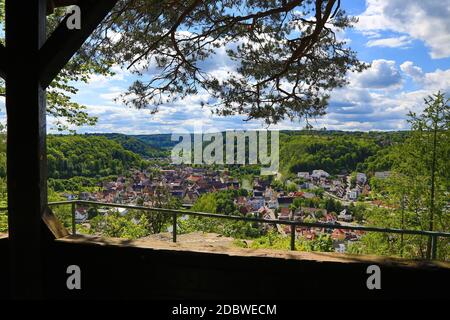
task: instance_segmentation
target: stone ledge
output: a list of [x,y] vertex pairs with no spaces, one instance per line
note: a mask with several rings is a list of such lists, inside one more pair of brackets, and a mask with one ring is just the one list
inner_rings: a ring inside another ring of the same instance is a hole
[[297,260],[316,262],[321,262],[344,263],[349,264],[353,263],[362,264],[377,264],[386,266],[418,268],[439,268],[450,269],[450,263],[446,262],[434,261],[412,260],[390,257],[363,255],[362,256],[336,253],[309,252],[267,249],[260,249],[234,248],[215,246],[206,244],[202,245],[189,243],[159,241],[153,240],[130,240],[119,238],[109,238],[97,236],[85,235],[70,235],[65,237],[57,239],[56,242],[88,245],[138,248],[165,251],[193,252],[245,257],[276,258],[276,259]]

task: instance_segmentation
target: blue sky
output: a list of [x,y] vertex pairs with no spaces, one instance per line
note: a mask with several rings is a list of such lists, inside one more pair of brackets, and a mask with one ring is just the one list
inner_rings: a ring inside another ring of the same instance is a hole
[[[440,90],[450,93],[450,18],[450,0],[343,0],[341,6],[350,14],[358,17],[359,21],[354,28],[338,35],[342,39],[346,39],[350,47],[356,51],[360,60],[371,63],[371,68],[360,74],[348,74],[350,84],[344,88],[332,91],[327,115],[312,122],[314,127],[341,130],[399,130],[408,129],[405,115],[411,110],[421,112],[423,98],[427,95]],[[117,67],[117,75],[111,78],[96,76],[87,84],[78,84],[80,91],[73,99],[78,102],[87,105],[89,114],[99,117],[97,126],[77,128],[77,132],[118,132],[130,134],[170,133],[184,129],[189,131],[202,130],[252,129],[265,128],[259,121],[244,122],[242,117],[229,117],[225,118],[212,115],[209,109],[201,107],[201,102],[209,98],[205,93],[191,96],[179,101],[161,106],[159,112],[153,115],[147,110],[136,110],[114,102],[113,99],[126,90],[135,78],[127,72]],[[219,51],[207,65],[210,72],[219,73],[233,68],[223,51]],[[302,129],[305,124],[301,122],[286,122],[271,127],[275,129]],[[51,118],[49,118],[49,131],[52,132]]]

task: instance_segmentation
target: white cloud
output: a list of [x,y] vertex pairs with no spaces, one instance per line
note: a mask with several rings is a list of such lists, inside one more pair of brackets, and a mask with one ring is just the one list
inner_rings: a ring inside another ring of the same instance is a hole
[[369,40],[366,45],[369,47],[380,47],[399,48],[407,48],[408,45],[411,44],[412,40],[409,36],[402,36],[398,37],[395,37]]
[[117,86],[113,86],[108,88],[108,92],[99,94],[99,97],[104,100],[105,100],[110,103],[115,103],[114,100],[120,97],[120,95],[124,93],[126,89],[122,87]]
[[414,65],[414,63],[410,61],[405,61],[400,67],[402,71],[413,79],[416,83],[420,84],[423,90],[432,91],[436,91],[440,90],[445,92],[450,93],[450,69],[445,70],[437,69],[432,72],[424,73],[420,67]]
[[444,70],[438,69],[433,72],[427,73],[425,74],[423,82],[424,86],[425,89],[437,91],[437,90],[441,90],[447,92],[447,94],[450,94],[450,69]]
[[367,0],[367,7],[365,12],[359,16],[359,21],[356,28],[364,32],[392,31],[412,37],[412,38],[422,40],[430,49],[430,54],[432,58],[444,58],[450,56],[450,5],[449,1],[435,0],[411,0],[407,1],[403,0]]
[[92,74],[89,79],[86,85],[84,85],[90,88],[99,88],[106,87],[110,82],[115,81],[124,81],[129,75],[130,77],[130,73],[128,70],[124,69],[117,65],[113,65],[111,69],[114,73],[114,75],[110,76],[108,75]]
[[[450,70],[437,70],[427,73],[410,61],[405,61],[400,65],[394,60],[377,59],[373,61],[370,68],[361,73],[348,75],[350,83],[347,87],[332,91],[328,112],[324,117],[311,121],[316,128],[325,127],[338,130],[392,130],[407,129],[406,114],[411,110],[420,112],[423,107],[423,98],[439,89],[450,91]],[[203,130],[223,131],[229,129],[260,129],[265,127],[261,121],[244,122],[242,116],[220,117],[211,113],[209,107],[202,107],[202,103],[211,99],[207,93],[199,93],[158,107],[159,113],[152,114],[147,110],[139,110],[112,103],[112,99],[125,90],[134,78],[126,71],[119,70],[115,78],[103,77],[96,78],[82,88],[76,98],[88,103],[88,113],[99,117],[99,124],[94,127],[83,127],[79,132],[119,132],[131,134],[144,134],[177,132],[182,129],[192,131],[202,126]],[[392,21],[397,14],[392,12],[385,13],[386,1],[382,0],[376,1],[371,0],[365,13],[366,18],[359,27],[362,32],[370,38],[366,46],[404,47],[418,37],[406,31],[396,37],[386,37],[386,33],[380,31],[391,30],[402,33]],[[227,56],[224,48],[218,48],[214,55],[200,63],[202,70],[223,79],[236,70],[238,64]],[[272,129],[302,129],[306,123],[284,121],[272,127]],[[410,86],[410,82],[403,81],[409,76],[419,89],[404,88],[404,83]],[[152,63],[144,76],[151,76],[154,72],[154,65]],[[345,34],[338,34],[340,38],[344,39]],[[412,22],[405,25],[411,28]],[[430,45],[433,51],[437,49]]]
[[388,88],[397,88],[401,86],[402,80],[400,73],[396,66],[395,61],[389,60],[379,59],[373,61],[370,68],[358,74],[351,74],[350,79],[355,85],[360,87],[367,88],[385,89]]
[[[324,127],[337,130],[394,130],[407,129],[406,114],[411,110],[420,112],[423,105],[423,97],[435,91],[439,88],[450,88],[450,70],[437,70],[433,72],[425,73],[410,61],[405,61],[399,67],[395,61],[379,59],[372,61],[371,67],[362,73],[349,75],[350,84],[346,87],[333,91],[327,114],[323,117],[312,121],[313,127],[320,128]],[[202,102],[207,101],[210,96],[205,92],[189,96],[180,100],[160,106],[158,113],[152,115],[148,110],[139,110],[125,107],[119,104],[111,104],[110,99],[121,90],[120,86],[108,88],[103,88],[99,94],[100,101],[95,105],[89,105],[88,112],[92,115],[99,117],[99,123],[94,127],[83,127],[79,132],[119,132],[133,134],[171,133],[181,130],[196,131],[200,127],[204,130],[222,131],[229,129],[261,129],[266,127],[259,121],[244,122],[242,116],[222,117],[210,113],[209,107],[202,107]],[[305,123],[284,121],[269,128],[273,129],[300,129],[304,128]],[[410,76],[420,86],[420,90],[408,92],[402,87],[404,76]],[[225,66],[219,62],[214,67],[210,65],[212,71],[219,70]]]
[[417,66],[414,66],[413,62],[409,61],[405,61],[404,63],[400,65],[400,69],[409,76],[416,80],[420,80],[423,76],[423,72],[421,68]]
[[[411,61],[404,61],[398,69],[395,61],[381,60],[372,61],[372,67],[361,74],[349,74],[350,84],[346,87],[333,91],[331,95],[331,100],[326,115],[313,123],[316,128],[325,127],[336,130],[402,130],[409,129],[409,125],[406,120],[408,111],[421,112],[424,106],[423,98],[439,90],[450,93],[450,69],[445,70],[437,69],[435,71],[426,73]],[[405,76],[411,77],[419,89],[399,88]],[[389,86],[383,88],[381,84],[386,85],[397,81],[399,83],[393,86],[394,90]]]

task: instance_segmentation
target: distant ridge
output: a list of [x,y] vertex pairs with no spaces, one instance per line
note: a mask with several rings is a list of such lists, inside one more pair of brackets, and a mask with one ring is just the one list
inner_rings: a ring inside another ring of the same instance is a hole
[[[118,133],[95,133],[91,134],[84,134],[90,136],[102,136],[114,141],[118,143],[125,149],[133,152],[145,158],[155,158],[167,156],[167,152],[164,151],[162,145],[158,145],[158,143],[150,143],[138,137],[141,137],[139,136],[122,134]],[[170,135],[167,136],[170,142]]]

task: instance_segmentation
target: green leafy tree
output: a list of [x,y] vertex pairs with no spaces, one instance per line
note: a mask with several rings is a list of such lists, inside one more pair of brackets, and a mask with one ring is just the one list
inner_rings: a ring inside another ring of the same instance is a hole
[[[290,237],[282,236],[277,233],[272,231],[261,237],[253,240],[250,246],[251,248],[260,249],[260,248],[269,249],[290,250]],[[333,252],[334,250],[331,237],[326,234],[319,234],[318,237],[312,240],[308,240],[300,238],[295,240],[296,250],[301,251],[312,251],[329,252]]]
[[[145,217],[145,222],[143,225],[146,229],[148,233],[152,234],[156,234],[161,232],[164,228],[168,226],[172,220],[172,216],[166,213],[160,212],[141,211],[137,210],[133,215],[137,218],[141,216]],[[157,187],[154,193],[149,200],[154,208],[169,209],[181,209],[181,202],[176,198],[172,196],[167,188],[161,186]]]
[[145,216],[141,216],[138,220],[131,219],[130,216],[122,216],[118,213],[112,212],[105,215],[99,215],[90,220],[90,229],[87,231],[92,234],[98,234],[103,236],[125,238],[130,239],[134,239],[146,236],[148,233],[147,229],[145,228],[146,222]]
[[302,243],[302,249],[305,251],[309,251],[328,252],[334,252],[333,243],[331,236],[327,234],[319,234],[316,239],[310,240],[304,240]]
[[[336,32],[350,27],[357,20],[348,16],[340,6],[340,1],[332,0],[299,1],[295,0],[217,1],[203,1],[197,0],[168,2],[136,0],[121,0],[81,50],[82,54],[92,60],[99,58],[115,61],[140,76],[152,68],[153,77],[138,79],[123,97],[124,103],[140,108],[151,108],[155,113],[160,104],[203,90],[212,93],[211,108],[220,115],[242,114],[250,118],[258,118],[270,123],[301,117],[314,117],[324,113],[328,99],[327,91],[345,84],[347,71],[364,69],[366,65],[359,62],[354,51],[347,47],[345,42],[335,36]],[[230,72],[223,80],[208,72],[204,65],[206,60],[214,57],[217,48],[225,48],[225,54],[239,64],[235,72]],[[285,82],[293,84],[286,88]]]
[[286,188],[286,191],[289,192],[293,192],[297,191],[298,188],[296,184],[294,183],[289,183]]
[[[421,230],[438,230],[445,231],[450,229],[450,216],[448,208],[450,185],[450,136],[449,125],[450,116],[449,101],[443,93],[439,92],[425,99],[425,107],[421,114],[409,113],[409,120],[411,127],[411,131],[408,138],[402,143],[391,148],[392,156],[392,173],[388,180],[376,183],[378,194],[383,196],[383,200],[389,207],[374,209],[366,212],[368,223],[380,226]],[[353,250],[369,253],[396,255],[407,257],[422,258],[430,257],[431,252],[431,240],[425,237],[413,236],[397,236],[382,234],[370,234],[363,237],[362,242],[362,247],[357,244],[353,244]],[[440,239],[437,249],[438,258],[445,260],[449,257],[448,239]]]
[[[247,222],[230,220],[190,216],[185,220],[180,222],[180,233],[186,233],[195,232],[197,231],[211,233],[216,233],[231,237],[244,239],[258,237],[261,233],[260,229],[252,223]],[[233,200],[239,196],[239,192],[235,190],[230,190],[228,191],[222,191],[215,193],[208,193],[201,196],[196,202],[191,211],[232,215],[240,215],[235,206]]]
[[[62,205],[58,206],[52,206],[51,209],[54,214],[63,225],[66,229],[71,230],[72,226],[72,214],[71,205]],[[62,196],[59,194],[61,193],[55,192],[52,188],[48,188],[48,202],[54,202],[67,200]]]
[[[423,230],[435,230],[437,225],[438,229],[449,230],[450,222],[447,206],[450,187],[450,165],[448,160],[450,156],[450,135],[449,131],[450,121],[450,111],[449,100],[443,93],[439,92],[425,99],[425,108],[421,114],[411,113],[409,115],[412,132],[410,137],[400,150],[401,156],[394,167],[401,179],[406,179],[405,183],[398,184],[406,188],[392,190],[402,202],[401,207],[408,206],[410,211],[415,213],[417,227]],[[428,240],[426,252],[426,256],[430,257],[431,240]]]
[[217,206],[216,195],[213,193],[210,193],[200,196],[195,203],[192,208],[192,211],[202,212],[213,213],[217,213]]
[[[422,256],[421,249],[417,241],[421,241],[420,237],[412,236],[403,236],[385,233],[370,232],[363,235],[360,241],[351,243],[348,246],[347,251],[352,254],[371,254],[393,256],[397,255],[409,258],[416,258]],[[399,228],[400,224],[401,224],[400,217],[394,210],[394,213],[391,209],[379,207],[373,207],[365,210],[365,217],[368,225],[381,226],[388,228]]]
[[325,133],[317,131],[284,132],[280,136],[280,170],[284,176],[290,176],[298,172],[305,171],[310,172],[316,169],[322,169],[330,173],[336,174],[353,171],[368,158],[375,155],[380,149],[384,141],[380,141],[380,137],[367,134],[360,134],[360,136],[348,133]]
[[[425,178],[426,185],[429,189],[427,193],[426,205],[428,209],[428,230],[434,230],[436,218],[440,220],[445,206],[448,199],[444,193],[449,191],[450,166],[449,162],[450,156],[450,107],[449,103],[450,99],[446,98],[444,93],[439,92],[425,99],[425,110],[419,115],[411,112],[409,115],[413,133],[409,143],[416,148],[415,150],[419,149],[419,153],[414,152],[420,169],[425,170],[419,174]],[[427,248],[427,255],[430,256],[431,244],[429,241]],[[401,172],[406,174],[413,173],[409,170],[402,170]]]
[[47,137],[48,168],[49,178],[64,179],[71,178],[76,176],[100,178],[111,175],[123,175],[133,168],[141,168],[146,166],[146,164],[139,155],[125,149],[116,142],[101,136],[79,135],[62,135],[58,136],[52,135]]

